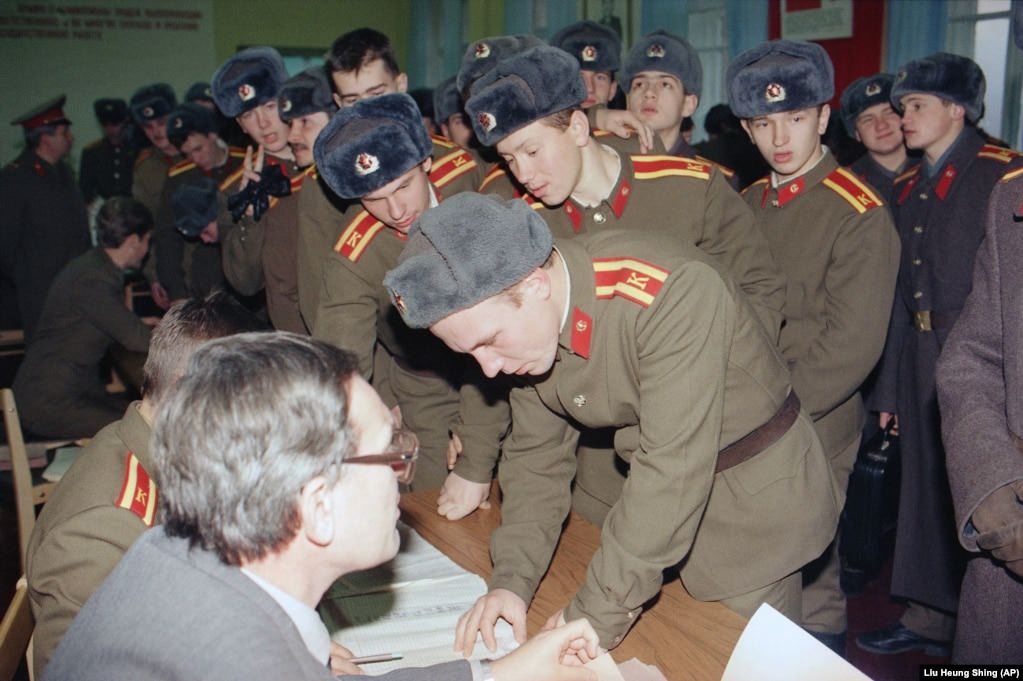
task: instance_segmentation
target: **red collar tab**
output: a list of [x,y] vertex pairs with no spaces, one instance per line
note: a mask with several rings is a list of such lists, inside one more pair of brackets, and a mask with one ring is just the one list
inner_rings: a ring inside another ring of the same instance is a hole
[[789,202],[802,194],[805,188],[805,175],[784,185],[777,187],[777,201],[778,207],[783,207]]
[[617,218],[620,219],[624,211],[632,192],[631,184],[623,178],[618,189],[611,201],[611,207]]
[[958,172],[950,162],[941,174],[941,178],[940,179],[935,187],[936,194],[943,200],[944,200],[952,185]]
[[919,175],[916,175],[908,180],[900,194],[897,201],[900,205],[906,201],[914,187],[919,182]]
[[579,233],[581,228],[582,219],[582,215],[579,209],[569,197],[564,204],[564,210],[572,223],[574,232]]
[[571,349],[575,354],[587,359],[589,358],[592,333],[592,318],[576,306],[572,311]]

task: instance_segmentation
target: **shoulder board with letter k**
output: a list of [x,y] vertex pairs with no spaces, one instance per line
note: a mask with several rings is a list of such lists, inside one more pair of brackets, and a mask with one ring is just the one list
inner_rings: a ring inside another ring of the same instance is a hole
[[383,223],[376,219],[367,210],[361,210],[343,231],[335,245],[334,249],[337,253],[353,262],[357,262],[364,252],[366,248],[384,227]]
[[436,188],[441,188],[448,184],[458,177],[476,168],[477,164],[471,155],[463,149],[456,147],[453,151],[436,160],[429,174],[430,181]]
[[129,451],[126,459],[125,472],[121,490],[115,501],[115,506],[129,511],[139,517],[147,527],[151,527],[154,521],[157,504],[157,489],[156,485],[135,455]]
[[858,212],[862,214],[869,209],[882,206],[883,202],[871,188],[850,171],[839,166],[821,182],[844,199]]
[[633,258],[599,258],[593,260],[596,288],[596,298],[607,299],[618,297],[628,300],[645,308],[650,306],[661,289],[664,282],[670,275],[669,271],[645,261]]

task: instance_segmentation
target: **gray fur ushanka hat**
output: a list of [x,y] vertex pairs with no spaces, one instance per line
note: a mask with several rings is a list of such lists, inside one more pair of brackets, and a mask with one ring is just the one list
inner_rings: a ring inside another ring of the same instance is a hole
[[859,78],[846,87],[841,96],[840,102],[841,114],[846,131],[851,137],[855,137],[856,133],[855,120],[864,110],[881,103],[889,103],[894,76],[886,73],[879,73],[872,76]]
[[217,69],[212,78],[212,92],[215,104],[226,117],[236,117],[247,111],[277,98],[280,87],[289,78],[281,56],[274,48],[262,46],[249,48],[236,53]]
[[218,188],[215,181],[207,177],[201,177],[194,183],[183,184],[176,189],[171,199],[174,224],[178,231],[187,236],[193,238],[198,237],[207,226],[218,217]]
[[572,24],[558,31],[550,40],[550,45],[562,49],[574,57],[582,70],[601,72],[617,72],[620,68],[621,41],[617,33],[608,26],[589,20],[584,20]]
[[828,102],[834,95],[834,70],[832,62],[824,49],[816,43],[798,41],[776,40],[761,44],[741,54],[730,63],[726,76],[730,108],[738,118],[748,118],[812,107]]
[[519,199],[504,200],[495,196],[465,192],[454,196],[425,212],[413,226],[397,267],[388,272],[383,283],[406,324],[412,328],[426,328],[455,312],[469,308],[517,283],[546,261],[553,249],[553,238],[547,224],[527,203]]
[[300,117],[319,112],[332,114],[338,109],[332,97],[332,89],[323,66],[309,67],[281,84],[278,95],[278,111],[282,121],[287,122]]
[[421,114],[413,99],[405,93],[392,93],[356,102],[354,106],[341,109],[320,133],[314,145],[313,152],[318,171],[330,188],[341,197],[353,199],[365,196],[396,179],[431,155],[433,148],[432,142],[422,122]]
[[701,95],[702,89],[702,64],[696,51],[685,39],[663,31],[656,31],[640,39],[628,52],[621,81],[627,92],[630,88],[632,79],[639,73],[646,71],[664,72],[675,76],[681,81],[687,94]]
[[466,48],[456,80],[456,87],[465,100],[469,97],[475,82],[506,58],[537,46],[545,45],[544,41],[533,35],[523,34],[519,35],[498,36],[483,38],[472,43]]
[[900,67],[897,71],[891,93],[891,103],[901,111],[901,98],[913,92],[933,95],[960,105],[964,107],[967,119],[971,122],[975,122],[981,118],[983,114],[986,85],[985,77],[980,67],[971,59],[958,55],[946,53],[937,53],[926,57],[911,61]]
[[167,115],[173,110],[177,103],[175,94],[171,86],[165,83],[156,83],[139,88],[133,93],[129,105],[130,111],[133,118],[138,125],[143,125],[147,122]]

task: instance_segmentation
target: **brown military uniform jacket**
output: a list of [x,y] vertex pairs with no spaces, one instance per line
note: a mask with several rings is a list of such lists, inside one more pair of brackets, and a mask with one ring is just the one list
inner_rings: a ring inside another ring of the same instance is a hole
[[826,451],[833,457],[860,436],[865,413],[858,389],[877,362],[883,349],[898,267],[900,246],[890,213],[878,195],[850,171],[839,166],[829,151],[814,168],[797,178],[773,188],[769,177],[752,184],[743,194],[787,279],[784,318],[779,347],[790,367],[794,387],[807,413],[813,418]]
[[[187,240],[175,227],[172,205],[172,199],[176,189],[205,175],[222,185],[230,180],[243,164],[245,152],[238,148],[230,147],[224,164],[206,173],[198,168],[193,161],[182,161],[168,170],[156,214],[153,240],[156,245],[156,260],[157,278],[166,290],[171,300],[204,296],[224,283],[220,243],[208,244]],[[226,210],[226,202],[222,201],[221,213]]]
[[[382,283],[386,272],[395,267],[407,238],[377,220],[357,202],[343,214],[342,229],[329,255],[322,262],[322,278],[313,336],[355,352],[361,373],[375,384],[374,357],[378,342],[399,366],[387,375],[405,422],[420,438],[421,464],[440,464],[432,471],[421,466],[416,477],[422,487],[426,476],[447,474],[443,462],[450,429],[459,435],[464,449],[455,470],[461,477],[478,482],[489,482],[497,457],[499,444],[508,426],[507,402],[492,394],[474,364],[462,356],[455,355],[426,330],[412,330],[403,323]],[[477,185],[476,161],[460,148],[457,154],[435,164],[429,175],[437,200],[465,191],[473,191]]]
[[683,158],[693,159],[703,163],[713,165],[727,180],[729,185],[738,192],[741,189],[740,184],[740,178],[735,171],[730,168],[715,161],[700,156],[695,148],[688,144],[680,134],[672,148],[668,153]]
[[132,176],[132,196],[148,208],[155,217],[159,208],[160,198],[170,169],[182,161],[183,157],[179,155],[169,156],[154,147],[150,147],[141,151],[135,160]]
[[810,421],[802,414],[778,441],[744,462],[715,475],[718,452],[769,421],[790,393],[787,367],[741,293],[721,266],[697,249],[663,234],[616,230],[582,239],[559,240],[557,245],[570,275],[569,314],[552,371],[511,391],[513,428],[504,446],[500,477],[503,494],[502,524],[490,541],[494,568],[490,587],[510,589],[528,602],[547,567],[569,507],[579,425],[588,428],[616,426],[615,449],[632,464],[622,494],[604,522],[600,547],[588,566],[586,581],[565,610],[566,619],[585,616],[595,627],[605,648],[619,644],[644,603],[660,591],[663,570],[682,561],[681,578],[688,592],[700,600],[716,600],[751,592],[780,580],[820,554],[833,536],[840,507],[830,468]]
[[[27,576],[30,600],[36,623],[34,638],[34,677],[39,678],[75,616],[138,537],[153,524],[157,505],[157,488],[152,476],[154,471],[149,449],[150,427],[139,413],[137,402],[131,404],[121,420],[112,423],[97,434],[71,467],[41,511],[29,543],[27,557]],[[126,603],[125,607],[146,607],[142,604]]]
[[[221,216],[219,227],[221,240],[223,269],[227,280],[236,291],[245,296],[255,295],[265,287],[268,314],[275,329],[303,334],[308,333],[299,309],[297,249],[299,195],[306,179],[315,173],[315,165],[301,170],[293,160],[279,160],[269,156],[267,163],[279,165],[291,183],[291,195],[270,198],[270,208],[258,222],[244,215],[237,225],[226,210]],[[242,171],[238,171],[222,184],[226,194],[231,195],[239,190]]]
[[751,212],[718,171],[707,163],[670,156],[621,155],[621,172],[611,194],[595,207],[584,207],[570,197],[560,206],[551,208],[529,195],[518,194],[511,183],[501,180],[498,169],[487,177],[481,189],[482,193],[496,193],[509,198],[521,196],[539,211],[556,237],[569,237],[614,229],[667,232],[682,238],[683,243],[695,245],[722,263],[740,286],[772,337],[776,337],[781,325],[785,287],[782,273],[774,261],[764,236],[755,226]]

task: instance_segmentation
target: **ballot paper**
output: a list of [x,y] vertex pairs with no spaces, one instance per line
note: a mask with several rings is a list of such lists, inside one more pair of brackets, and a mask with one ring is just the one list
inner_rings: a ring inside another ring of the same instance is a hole
[[59,482],[70,467],[71,465],[84,450],[84,448],[72,445],[73,446],[61,447],[57,449],[53,460],[42,473],[42,478],[50,482]]
[[814,681],[870,681],[870,679],[797,625],[769,605],[764,604],[755,612],[738,640],[721,681]]
[[[399,652],[403,659],[387,662],[367,664],[363,670],[374,675],[405,667],[425,666],[463,658],[453,648],[456,625],[459,617],[488,591],[483,578],[464,570],[406,525],[398,523],[402,546],[395,559],[374,569],[344,576],[329,589],[318,609],[333,639],[359,656]],[[490,651],[478,638],[472,659],[500,657],[517,647],[510,625],[500,619],[496,628],[498,651]]]

